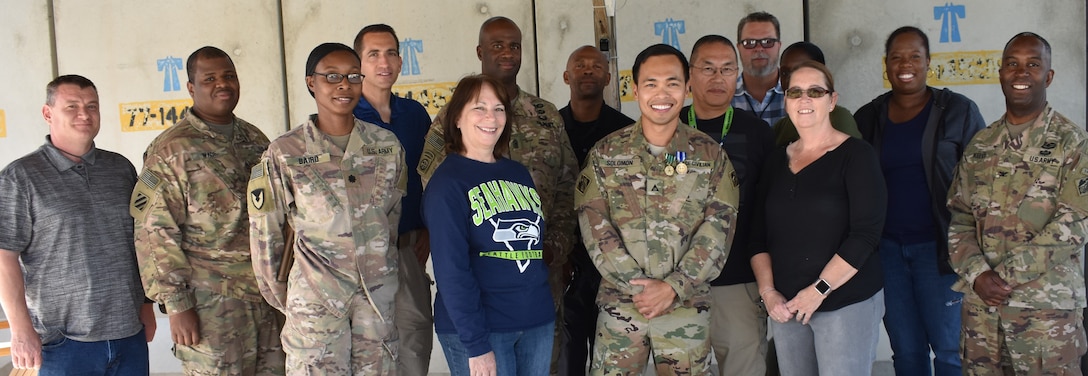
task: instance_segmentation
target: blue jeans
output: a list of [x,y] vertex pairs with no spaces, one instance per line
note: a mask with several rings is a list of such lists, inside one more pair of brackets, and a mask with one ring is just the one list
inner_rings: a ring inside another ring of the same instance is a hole
[[[936,242],[907,245],[883,238],[880,243],[880,253],[885,279],[885,300],[886,312],[884,320],[893,353],[893,366],[898,375],[961,375],[960,341],[962,294],[951,289],[958,276],[954,274],[940,276],[937,265]],[[930,366],[930,351],[935,355]]]
[[823,375],[846,376],[867,376],[871,374],[879,337],[879,326],[884,307],[884,296],[881,290],[868,299],[828,312],[815,312],[807,325],[803,325],[794,319],[782,324],[771,320],[771,326],[778,355],[777,359],[782,376],[819,376]]
[[149,374],[149,361],[147,344],[143,328],[135,335],[122,339],[91,342],[81,342],[66,338],[42,346],[42,365],[38,373],[39,376],[67,375],[72,376],[145,376]]
[[[498,333],[491,333],[488,339],[496,358],[498,375],[535,376],[545,376],[549,375],[554,335],[554,321],[549,323],[521,331]],[[458,335],[454,333],[438,333],[437,335],[451,372],[451,376],[470,376],[469,369],[469,356]]]

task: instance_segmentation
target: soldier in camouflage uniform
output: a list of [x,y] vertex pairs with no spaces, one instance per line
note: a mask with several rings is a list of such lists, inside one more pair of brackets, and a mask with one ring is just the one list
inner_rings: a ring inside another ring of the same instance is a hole
[[[476,52],[482,63],[482,73],[498,79],[505,85],[505,90],[512,99],[511,123],[512,129],[509,146],[509,158],[526,166],[529,170],[541,198],[549,231],[543,235],[544,261],[549,267],[549,282],[557,312],[557,323],[562,323],[562,296],[570,277],[567,258],[573,247],[576,218],[573,209],[574,194],[573,189],[578,167],[561,115],[552,103],[519,89],[516,78],[521,62],[522,34],[517,25],[510,19],[503,17],[494,17],[482,23]],[[443,146],[443,109],[432,124],[426,140],[418,168],[425,187],[430,177],[445,158]],[[563,326],[557,325],[553,353],[552,372],[556,371],[560,341],[558,333]]]
[[405,194],[406,175],[403,149],[393,133],[378,126],[355,119],[352,112],[361,95],[360,59],[350,47],[336,43],[324,43],[313,50],[306,64],[307,86],[317,101],[318,112],[306,122],[273,141],[259,163],[252,170],[248,193],[253,261],[262,295],[276,308],[287,314],[282,339],[287,356],[288,374],[373,375],[396,375],[397,334],[394,324],[394,297],[398,288],[398,253],[395,245],[402,198]]
[[181,360],[186,375],[283,375],[285,356],[278,340],[284,317],[264,301],[257,286],[250,258],[249,227],[244,198],[248,173],[268,144],[268,139],[259,129],[232,114],[239,99],[239,84],[234,65],[226,53],[216,47],[202,47],[189,56],[187,63],[188,88],[194,104],[181,121],[158,136],[145,150],[143,171],[133,193],[130,210],[135,220],[135,238],[140,271],[147,295],[160,304],[160,309],[170,316],[170,333],[175,344],[174,355]]
[[576,204],[581,232],[590,255],[603,278],[597,296],[599,313],[591,367],[593,375],[641,375],[651,351],[659,375],[710,375],[709,339],[710,280],[718,276],[728,256],[737,213],[739,190],[736,174],[718,142],[699,130],[679,125],[679,113],[687,93],[688,65],[682,52],[660,43],[640,52],[634,63],[635,94],[642,114],[638,123],[605,137],[591,150],[577,184]]
[[1079,362],[1087,347],[1081,312],[1086,305],[1083,269],[1083,249],[1088,231],[1088,133],[1051,108],[1046,101],[1046,88],[1053,78],[1050,44],[1033,33],[1021,33],[1011,39],[1004,49],[999,76],[1007,107],[1006,115],[975,135],[963,154],[951,187],[948,206],[952,214],[949,236],[951,265],[961,277],[953,287],[964,293],[962,346],[964,375],[1082,375]]

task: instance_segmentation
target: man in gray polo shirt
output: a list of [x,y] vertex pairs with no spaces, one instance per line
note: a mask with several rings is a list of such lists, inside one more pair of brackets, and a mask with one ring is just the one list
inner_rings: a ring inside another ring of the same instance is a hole
[[145,375],[149,373],[147,345],[156,331],[152,304],[146,304],[137,268],[133,237],[133,222],[129,214],[128,201],[137,177],[133,165],[119,154],[95,148],[93,140],[101,127],[97,89],[92,82],[82,76],[68,75],[56,78],[47,85],[47,100],[41,111],[51,133],[41,148],[13,162],[0,171],[0,303],[11,327],[13,365],[17,368],[40,368],[39,375],[87,374]]

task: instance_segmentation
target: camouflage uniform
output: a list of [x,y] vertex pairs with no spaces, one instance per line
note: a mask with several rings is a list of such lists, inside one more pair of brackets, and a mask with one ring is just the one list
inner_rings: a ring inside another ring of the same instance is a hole
[[249,227],[244,198],[248,172],[269,144],[268,139],[259,129],[243,120],[235,118],[232,139],[214,131],[190,111],[182,120],[159,135],[145,150],[143,171],[132,195],[130,211],[135,219],[135,239],[140,270],[146,294],[159,303],[166,313],[174,314],[194,308],[199,320],[199,343],[194,346],[176,345],[174,352],[188,375],[282,375],[284,371],[284,355],[278,339],[284,318],[264,301],[257,286],[249,252]]
[[[949,207],[952,217],[949,235],[951,265],[961,277],[952,288],[964,293],[962,346],[965,375],[1001,374],[1003,369],[1009,374],[1079,374],[1079,358],[1086,352],[1085,333],[1081,321],[1081,310],[1086,304],[1081,252],[1088,232],[1088,134],[1048,106],[1018,138],[1010,138],[1004,117],[978,133],[964,152],[949,194]],[[1013,287],[1008,302],[996,307],[988,307],[972,289],[975,279],[987,270],[993,270]]]
[[[261,292],[272,305],[287,315],[281,340],[288,354],[288,374],[394,375],[398,340],[394,324],[394,297],[397,290],[398,253],[395,244],[402,197],[405,193],[406,175],[403,149],[393,133],[375,125],[356,120],[346,150],[342,152],[317,128],[312,117],[308,122],[284,134],[270,145],[261,162],[253,168],[249,186],[252,252]],[[285,249],[285,231],[292,231],[295,241],[289,246],[295,260],[284,283],[278,276]]]
[[[577,207],[581,232],[590,255],[603,277],[597,298],[601,311],[598,317],[592,369],[593,375],[620,375],[641,374],[651,350],[659,374],[710,375],[709,340],[710,281],[718,276],[727,259],[737,213],[739,189],[735,171],[717,142],[697,129],[679,126],[664,153],[655,157],[649,152],[640,121],[601,140],[590,153],[577,184]],[[649,278],[666,282],[678,296],[666,315],[647,320],[637,310],[632,299],[642,288],[628,283],[635,278]],[[686,152],[687,174],[666,175],[667,157],[677,151]]]
[[[512,126],[510,141],[509,158],[526,166],[529,170],[541,198],[548,230],[543,236],[544,258],[549,268],[549,281],[557,314],[556,323],[562,323],[562,300],[565,286],[569,278],[565,266],[574,241],[574,232],[577,223],[574,211],[574,193],[572,189],[577,172],[577,160],[565,131],[563,119],[554,104],[519,89],[516,97],[512,98],[513,114],[509,121]],[[445,158],[442,119],[447,109],[443,108],[432,124],[426,140],[418,168],[425,187],[431,176]],[[554,344],[552,369],[555,370],[560,343],[558,334],[563,325],[556,325],[556,340]]]

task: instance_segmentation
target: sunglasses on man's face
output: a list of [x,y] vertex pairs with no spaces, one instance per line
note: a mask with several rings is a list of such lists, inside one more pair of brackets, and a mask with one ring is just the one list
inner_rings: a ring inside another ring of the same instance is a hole
[[774,46],[779,40],[776,38],[764,38],[762,39],[744,39],[740,41],[741,46],[747,49],[754,49],[758,44],[764,48],[770,48]]
[[793,87],[795,88],[790,88],[785,91],[785,97],[791,99],[795,99],[800,98],[802,94],[806,95],[810,98],[814,99],[823,97],[831,92],[830,90],[820,87],[815,87],[804,89]]

